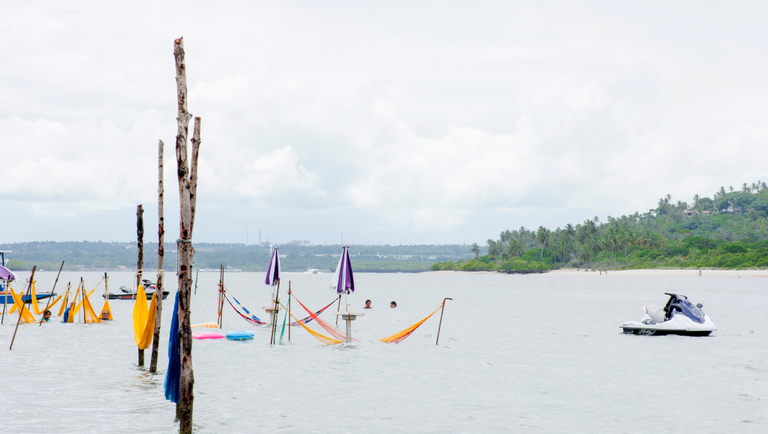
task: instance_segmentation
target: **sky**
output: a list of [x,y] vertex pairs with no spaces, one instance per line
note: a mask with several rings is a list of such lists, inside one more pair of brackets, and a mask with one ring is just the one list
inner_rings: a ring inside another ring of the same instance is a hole
[[45,241],[130,241],[136,239],[136,205],[144,205],[145,241],[156,240],[158,140],[164,140],[166,241],[178,231],[178,186],[175,169],[176,90],[173,48],[175,38],[185,38],[190,112],[202,119],[197,216],[193,239],[198,242],[255,243],[260,239],[281,243],[297,240],[331,244],[353,244],[482,244],[507,229],[549,227],[649,210],[665,195],[691,203],[693,195],[711,196],[717,189],[768,179],[768,109],[768,26],[764,26],[768,2],[751,2],[389,1],[66,2],[5,0],[0,9],[0,159],[0,242]]

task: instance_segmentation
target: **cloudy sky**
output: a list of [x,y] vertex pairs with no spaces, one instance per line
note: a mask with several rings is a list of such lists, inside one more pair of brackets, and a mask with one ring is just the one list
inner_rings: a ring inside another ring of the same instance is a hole
[[0,157],[0,242],[47,240],[129,241],[135,238],[135,206],[144,204],[148,240],[154,239],[157,210],[157,141],[166,142],[166,208],[168,239],[177,234],[178,198],[174,154],[176,122],[173,40],[183,35],[187,56],[190,113],[202,118],[198,211],[194,239],[203,242],[256,242],[259,230],[272,241],[308,240],[316,244],[356,243],[404,244],[482,242],[505,229],[549,227],[648,210],[663,195],[690,202],[694,194],[710,196],[720,187],[768,179],[768,91],[768,5],[763,2],[484,2],[333,2],[129,2],[5,1],[0,4]]

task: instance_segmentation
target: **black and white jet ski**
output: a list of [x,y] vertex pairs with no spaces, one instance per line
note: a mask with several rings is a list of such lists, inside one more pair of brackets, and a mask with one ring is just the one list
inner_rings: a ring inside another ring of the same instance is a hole
[[665,293],[671,297],[664,308],[651,305],[643,307],[645,314],[640,322],[632,321],[624,323],[620,326],[625,334],[652,335],[667,335],[672,334],[690,336],[707,336],[718,328],[702,310],[702,304],[693,305],[684,295]]

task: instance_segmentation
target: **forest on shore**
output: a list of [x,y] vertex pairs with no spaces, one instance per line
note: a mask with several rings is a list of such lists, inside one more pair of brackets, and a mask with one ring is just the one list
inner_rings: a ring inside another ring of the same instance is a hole
[[674,203],[670,194],[658,200],[657,206],[646,213],[636,213],[615,218],[610,216],[603,223],[596,217],[575,225],[571,224],[551,230],[541,226],[536,230],[520,229],[502,231],[497,240],[487,239],[487,254],[481,256],[481,246],[476,243],[470,248],[475,257],[453,261],[435,262],[430,270],[495,271],[511,273],[536,273],[565,267],[593,269],[688,268],[708,268],[739,269],[768,267],[768,185],[759,181],[750,185],[744,184],[740,190],[721,187],[712,198],[695,195],[691,204],[680,201]]

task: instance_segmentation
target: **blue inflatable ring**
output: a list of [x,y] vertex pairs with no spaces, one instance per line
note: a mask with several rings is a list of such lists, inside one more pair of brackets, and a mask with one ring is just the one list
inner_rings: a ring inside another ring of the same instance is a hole
[[246,340],[253,339],[254,333],[248,330],[238,330],[236,331],[229,332],[226,334],[226,338],[232,340]]

